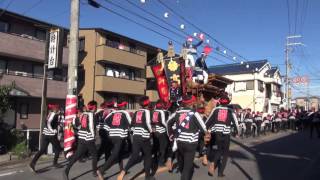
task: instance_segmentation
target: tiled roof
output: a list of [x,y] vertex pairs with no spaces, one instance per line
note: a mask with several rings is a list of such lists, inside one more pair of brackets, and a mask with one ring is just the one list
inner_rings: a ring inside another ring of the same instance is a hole
[[223,65],[211,66],[209,68],[209,73],[212,73],[221,75],[238,74],[242,74],[251,73],[257,69],[259,71],[260,71],[262,67],[268,63],[268,61],[266,60],[260,60],[258,61],[249,61],[242,64],[240,63],[227,64]]
[[267,70],[265,74],[265,76],[269,76],[273,77],[275,73],[279,70],[278,67],[271,67],[271,69]]

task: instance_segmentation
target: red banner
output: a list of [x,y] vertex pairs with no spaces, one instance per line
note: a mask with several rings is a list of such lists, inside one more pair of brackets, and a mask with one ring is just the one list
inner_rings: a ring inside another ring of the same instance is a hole
[[169,101],[169,97],[168,84],[166,77],[164,73],[164,71],[161,67],[161,64],[159,64],[154,66],[153,65],[152,70],[153,72],[157,82],[157,86],[158,92],[160,99],[164,101],[164,102],[168,102]]

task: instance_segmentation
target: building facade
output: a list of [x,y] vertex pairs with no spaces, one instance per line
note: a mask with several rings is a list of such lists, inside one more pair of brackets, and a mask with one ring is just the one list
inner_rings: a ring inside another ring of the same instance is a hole
[[147,84],[146,75],[146,69],[147,61],[154,58],[157,52],[157,48],[130,38],[99,28],[88,28],[80,30],[80,43],[84,48],[80,51],[79,60],[80,69],[79,74],[79,93],[82,94],[85,103],[94,100],[99,104],[110,98],[120,99],[124,99],[128,102],[127,109],[138,109],[137,102],[138,98],[146,94],[146,88]]
[[244,63],[229,64],[209,67],[209,72],[211,73],[221,75],[234,81],[233,83],[227,86],[226,90],[232,97],[232,104],[239,104],[243,108],[249,108],[253,111],[266,112],[270,113],[279,109],[281,102],[282,104],[281,91],[281,77],[279,69],[276,67],[271,67],[270,63],[266,60],[259,61],[251,61]]
[[320,98],[316,96],[312,96],[310,97],[297,97],[294,99],[294,103],[295,102],[293,106],[299,108],[303,110],[307,110],[306,111],[314,109],[316,111],[320,110],[319,109],[320,103]]
[[[33,133],[29,136],[38,136],[40,123],[40,115],[42,87],[45,59],[46,33],[50,27],[57,27],[55,25],[40,21],[11,12],[5,11],[0,17],[0,85],[13,85],[13,88],[10,93],[10,96],[13,108],[4,115],[3,119],[10,126],[19,130],[27,131]],[[64,46],[63,51],[62,69],[48,70],[47,93],[48,103],[58,103],[62,106],[64,106],[67,89],[66,79],[67,75],[68,49]],[[66,37],[64,44],[67,45]]]

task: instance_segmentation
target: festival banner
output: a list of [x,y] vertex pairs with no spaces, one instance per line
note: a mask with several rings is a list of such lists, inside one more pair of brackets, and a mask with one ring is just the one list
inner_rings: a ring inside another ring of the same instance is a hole
[[161,64],[157,64],[159,65],[152,66],[152,70],[156,79],[158,92],[160,99],[164,101],[165,102],[169,102],[169,98],[168,83]]

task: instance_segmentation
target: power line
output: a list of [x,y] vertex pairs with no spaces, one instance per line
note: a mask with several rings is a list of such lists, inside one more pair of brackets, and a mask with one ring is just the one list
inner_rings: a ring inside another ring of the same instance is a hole
[[9,7],[13,2],[15,0],[10,0],[10,1],[7,5],[2,11],[0,14],[0,17],[4,14]]
[[26,15],[25,14],[33,9],[42,3],[43,0],[39,0],[31,6],[22,13],[22,15]]
[[288,24],[289,30],[288,28],[288,33],[290,36],[291,30],[290,16],[290,7],[289,0],[286,0],[287,11],[288,17]]
[[[110,8],[108,8],[104,6],[103,5],[96,2],[97,4],[97,6],[102,7],[102,8],[111,12],[121,17],[138,25],[161,36],[173,41],[179,44],[183,44],[183,43],[178,41],[163,34],[155,30],[140,23],[126,16],[115,11]],[[224,58],[229,59],[229,57],[225,55],[218,51],[214,51],[215,53]],[[137,14],[137,13],[130,11],[131,12],[140,18],[141,18],[149,22],[152,21],[148,19]],[[111,3],[112,5],[117,6],[117,7],[123,9],[121,10],[129,11],[129,10],[113,3]],[[212,58],[217,60],[217,58],[214,58],[214,57],[210,55],[207,57]],[[222,61],[220,59],[219,61],[224,63],[226,63]],[[164,27],[165,30],[170,30]],[[151,22],[154,24],[156,24],[157,23]],[[104,0],[106,1],[108,0]],[[159,26],[161,26],[160,24]],[[181,38],[181,35],[180,36]]]
[[[148,14],[164,23],[175,29],[180,32],[184,33],[185,35],[189,35],[189,34],[185,32],[180,30],[180,29],[173,25],[160,18],[154,14],[142,8],[134,3],[129,1],[130,0],[126,0],[128,3],[137,8]],[[219,52],[219,51],[215,51],[213,52],[223,57],[228,59],[230,58],[231,61],[238,62],[234,60],[233,57],[229,57]],[[109,0],[108,0],[109,2],[111,1]]]
[[295,12],[295,23],[294,26],[295,24],[294,28],[295,26],[294,30],[294,34],[296,34],[296,30],[298,22],[299,7],[299,0],[296,0],[296,5],[295,9],[296,7]]
[[247,61],[246,58],[245,58],[237,53],[233,51],[229,48],[228,48],[222,43],[216,39],[214,38],[208,33],[204,31],[197,26],[191,22],[175,11],[170,7],[164,3],[160,0],[157,1],[163,6],[168,9],[174,14],[183,20],[187,23],[189,24],[199,31],[203,33],[209,37],[225,49],[229,51],[246,61]]
[[165,27],[159,24],[154,22],[147,18],[135,12],[121,6],[117,4],[112,2],[113,1],[108,0],[104,0],[104,1],[125,11],[131,13],[129,14],[133,14],[135,16],[140,18],[161,28],[174,34],[179,37],[184,38],[186,38],[180,34],[176,33],[178,32],[172,31],[172,30]]
[[105,6],[101,4],[99,4],[99,6],[107,11],[112,13],[122,18],[134,23],[135,24],[142,27],[159,35],[168,39],[169,40],[171,40],[177,43],[182,43],[180,42],[179,42],[159,32],[152,29],[153,28],[148,27],[143,24],[139,23],[139,22],[132,19],[117,12],[113,10],[112,9]]
[[153,17],[168,25],[173,28],[180,32],[180,31],[184,33],[186,35],[187,35],[189,34],[185,32],[180,30],[180,29],[164,20],[161,18],[160,18],[154,14],[149,11],[146,10],[142,8],[136,4],[130,1],[131,0],[126,0],[128,3],[144,12],[147,14],[148,14]]

